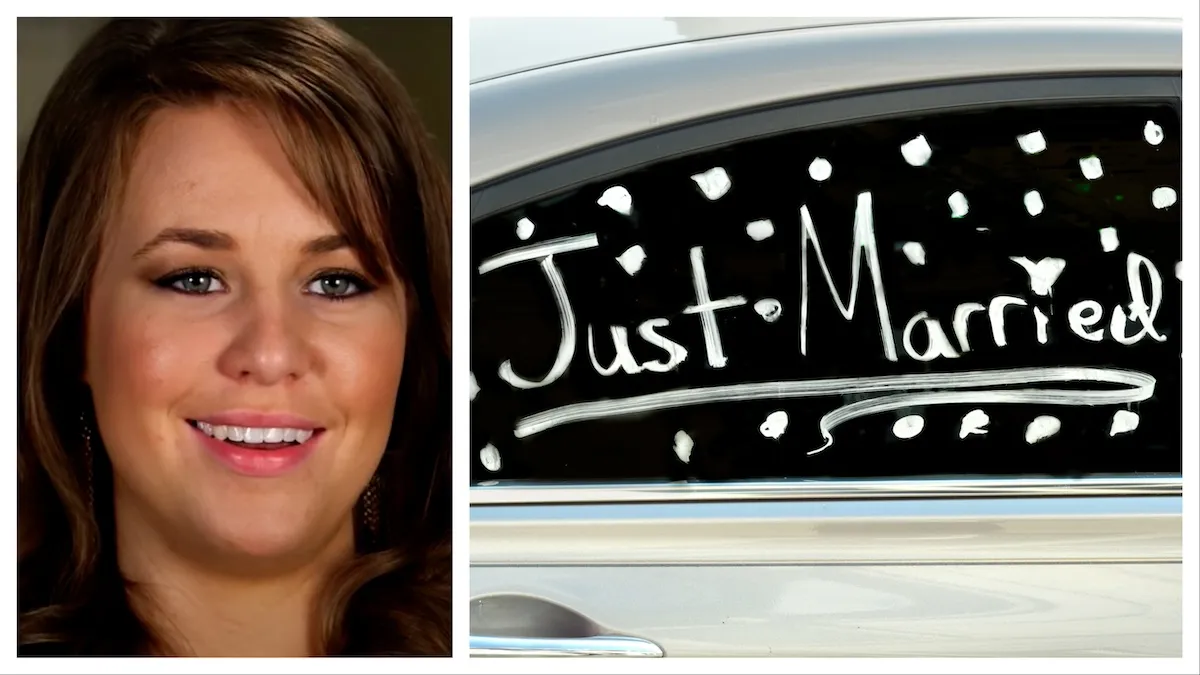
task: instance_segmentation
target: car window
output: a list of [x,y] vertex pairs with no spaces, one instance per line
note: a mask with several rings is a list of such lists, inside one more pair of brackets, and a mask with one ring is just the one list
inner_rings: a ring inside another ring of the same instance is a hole
[[1180,123],[1176,107],[1163,103],[1010,106],[852,123],[765,137],[656,162],[473,223],[471,239],[472,481],[742,480],[764,478],[878,478],[938,476],[1072,476],[1181,472],[1180,451]]

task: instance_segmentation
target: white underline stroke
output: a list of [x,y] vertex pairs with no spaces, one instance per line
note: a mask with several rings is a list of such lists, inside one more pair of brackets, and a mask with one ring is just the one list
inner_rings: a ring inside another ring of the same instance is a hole
[[515,263],[539,259],[551,255],[598,247],[598,237],[595,233],[591,234],[559,238],[511,250],[485,260],[477,269],[480,275]]
[[[1049,367],[948,373],[928,373],[901,375],[751,383],[667,391],[626,398],[581,402],[544,411],[518,420],[513,434],[518,438],[525,438],[558,426],[579,422],[632,415],[661,410],[710,403],[881,393],[894,394],[908,390],[971,389],[1033,384],[1043,382],[1093,382],[1130,387],[1101,394],[1113,394],[1113,400],[1098,400],[1090,395],[1098,392],[1078,390],[1046,390],[1046,394],[1062,405],[1094,405],[1142,401],[1153,395],[1156,380],[1148,374],[1122,369],[1082,367]],[[1030,390],[966,392],[952,402],[986,402],[1001,394],[1019,394]],[[913,401],[929,393],[896,394],[895,399]]]

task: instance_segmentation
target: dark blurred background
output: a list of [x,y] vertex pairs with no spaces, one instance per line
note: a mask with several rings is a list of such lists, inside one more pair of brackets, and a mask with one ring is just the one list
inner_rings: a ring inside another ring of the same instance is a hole
[[[366,45],[389,66],[408,91],[434,139],[435,147],[449,170],[451,155],[451,99],[452,30],[450,18],[345,18],[330,20]],[[90,18],[18,18],[18,65],[18,154],[22,156],[30,132],[45,97],[58,75],[83,42],[109,19]]]

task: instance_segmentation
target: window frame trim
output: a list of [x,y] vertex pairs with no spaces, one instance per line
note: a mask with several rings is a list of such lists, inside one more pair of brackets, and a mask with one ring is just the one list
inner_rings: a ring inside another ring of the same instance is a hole
[[755,480],[699,483],[688,482],[584,483],[537,484],[520,480],[471,485],[470,506],[557,505],[640,503],[687,503],[706,502],[943,499],[1123,497],[1182,497],[1183,475],[1157,476],[1114,476],[1071,478],[944,478]]
[[545,162],[475,187],[471,191],[471,226],[528,202],[552,198],[583,185],[639,169],[651,164],[735,144],[790,133],[893,119],[909,115],[975,111],[1002,105],[1128,104],[1137,102],[1170,104],[1179,111],[1182,74],[1164,73],[1074,75],[1059,77],[1034,76],[991,78],[932,83],[881,90],[852,92],[831,97],[801,99],[763,107],[745,109],[711,118],[699,119],[648,134],[623,139]]

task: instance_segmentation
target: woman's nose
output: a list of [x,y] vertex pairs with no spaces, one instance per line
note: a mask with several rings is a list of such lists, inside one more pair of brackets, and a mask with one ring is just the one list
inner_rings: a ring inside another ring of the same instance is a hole
[[220,370],[229,377],[262,385],[271,385],[300,378],[311,369],[311,351],[308,347],[298,311],[282,298],[260,294],[247,298],[238,307],[233,338],[221,357]]

